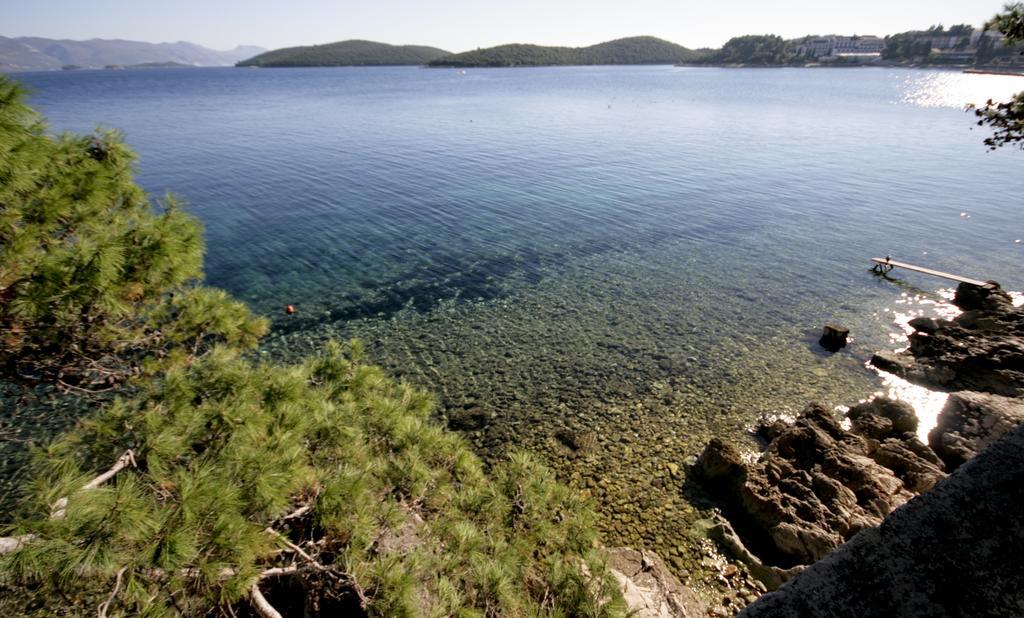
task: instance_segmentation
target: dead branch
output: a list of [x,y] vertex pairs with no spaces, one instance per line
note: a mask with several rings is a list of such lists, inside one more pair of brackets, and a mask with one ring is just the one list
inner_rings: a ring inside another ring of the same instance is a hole
[[107,618],[107,610],[119,591],[122,584],[123,575],[128,568],[128,566],[124,566],[118,571],[116,577],[115,586],[106,600],[98,608],[98,618]]
[[349,586],[359,600],[361,608],[365,609],[370,604],[365,592],[356,579],[352,574],[338,571],[329,567],[325,566],[314,558],[299,546],[293,543],[284,535],[275,529],[268,527],[265,531],[280,538],[286,546],[309,563],[312,568]]
[[257,583],[253,583],[250,589],[250,599],[253,607],[262,618],[283,618],[281,614],[271,605],[263,595],[260,590]]
[[[136,463],[132,449],[128,450],[105,472],[97,476],[84,485],[80,490],[90,490],[98,487],[113,477],[120,471],[129,465],[135,467]],[[51,519],[60,519],[65,517],[68,497],[63,497],[56,501],[52,508],[51,515]]]
[[298,508],[294,511],[286,515],[281,518],[282,521],[287,521],[293,519],[300,518],[311,510],[313,506],[307,504]]
[[[97,476],[82,486],[81,490],[90,490],[98,487],[113,477],[124,468],[130,465],[134,467],[136,463],[133,452],[128,450],[118,458],[116,462],[105,472]],[[0,537],[0,556],[16,551],[37,537],[33,533],[11,537]],[[57,500],[51,507],[50,519],[61,519],[65,516],[69,497],[65,496]]]
[[300,547],[292,542],[283,534],[272,528],[268,527],[264,530],[268,533],[277,537],[290,549],[306,560],[316,570],[324,571],[329,570],[312,557]]
[[267,579],[267,578],[294,574],[300,571],[299,567],[292,565],[294,566],[269,568],[262,571],[259,575],[259,580]]

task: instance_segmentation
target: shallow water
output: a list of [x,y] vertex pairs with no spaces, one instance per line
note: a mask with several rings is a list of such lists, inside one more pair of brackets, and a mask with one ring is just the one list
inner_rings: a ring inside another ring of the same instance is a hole
[[[458,71],[405,68],[355,69],[90,71],[18,75],[35,89],[32,99],[57,129],[88,130],[98,124],[119,128],[139,154],[139,181],[157,197],[169,190],[184,198],[207,226],[207,279],[276,318],[262,352],[270,359],[298,358],[330,338],[362,337],[374,361],[438,394],[441,415],[457,421],[485,457],[524,447],[542,454],[564,478],[598,498],[609,540],[651,546],[695,573],[704,548],[686,534],[697,515],[681,488],[686,464],[714,434],[748,441],[747,431],[760,414],[794,414],[810,400],[847,405],[892,385],[864,365],[875,349],[899,347],[900,321],[911,311],[933,312],[947,283],[908,272],[894,282],[870,275],[868,258],[882,255],[1021,288],[1023,156],[1015,151],[986,152],[963,105],[1024,90],[1022,78],[911,70],[769,70],[609,67]],[[815,345],[824,322],[847,324],[854,336],[850,348],[831,356]],[[296,316],[281,315],[285,304],[296,305]]]

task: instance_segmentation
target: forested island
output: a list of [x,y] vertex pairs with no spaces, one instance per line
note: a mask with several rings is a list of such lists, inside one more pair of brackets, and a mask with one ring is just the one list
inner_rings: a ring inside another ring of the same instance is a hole
[[957,25],[947,29],[940,25],[923,30],[900,33],[885,37],[825,35],[786,39],[774,34],[734,36],[718,49],[690,49],[655,37],[643,36],[617,40],[581,48],[512,44],[476,50],[443,57],[427,64],[433,67],[517,67],[540,66],[673,64],[703,66],[738,66],[755,67],[879,65],[1012,67],[1024,65],[1024,57],[1020,56],[1021,46],[1003,45],[1004,37],[997,31],[980,31],[968,25]]
[[1004,34],[996,30],[980,30],[964,23],[947,28],[942,25],[880,37],[864,35],[812,35],[791,39],[772,34],[735,36],[718,49],[692,49],[652,36],[628,37],[584,47],[548,46],[515,43],[452,54],[439,48],[407,45],[397,46],[362,40],[352,40],[322,45],[287,48],[267,52],[238,63],[240,67],[376,66],[395,65],[466,68],[614,65],[653,65],[740,66],[753,67],[874,65],[879,66],[946,66],[1011,68],[1024,66],[1020,45],[1004,45]]
[[470,51],[439,58],[428,64],[433,67],[513,67],[536,66],[674,64],[699,60],[704,54],[649,35],[616,40],[580,48],[514,44]]
[[377,66],[424,65],[442,57],[449,56],[450,52],[434,47],[410,45],[395,45],[363,40],[347,40],[328,44],[285,48],[266,52],[236,64],[240,67],[290,67]]

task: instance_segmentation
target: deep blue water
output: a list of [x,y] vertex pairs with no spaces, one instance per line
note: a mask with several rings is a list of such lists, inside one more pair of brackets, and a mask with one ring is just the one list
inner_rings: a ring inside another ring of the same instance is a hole
[[[447,402],[470,383],[481,393],[509,391],[491,407],[542,401],[573,373],[595,372],[601,363],[625,369],[615,379],[637,382],[700,372],[684,368],[697,359],[710,377],[692,380],[706,391],[716,376],[731,376],[734,391],[716,395],[715,406],[741,395],[784,408],[773,388],[779,377],[816,369],[818,377],[871,381],[862,361],[893,334],[891,306],[907,289],[870,276],[867,258],[883,255],[1022,288],[1024,152],[987,152],[962,105],[1024,89],[1024,78],[913,70],[769,70],[613,67],[459,71],[391,68],[253,70],[227,69],[56,72],[18,75],[55,130],[89,131],[97,125],[118,128],[139,154],[139,181],[157,198],[169,190],[184,199],[207,226],[207,279],[277,317],[271,347],[315,345],[325,337],[355,333],[370,338],[381,361],[438,389]],[[827,319],[847,322],[861,342],[840,361],[826,361],[813,346],[813,335]],[[911,296],[945,288],[943,281],[907,274]],[[511,371],[485,369],[495,348],[505,349]],[[755,354],[789,360],[754,370],[744,356]],[[768,375],[760,387],[742,386],[745,372]],[[599,400],[605,373],[583,384]],[[290,321],[279,314],[288,302],[300,310]],[[545,341],[555,348],[537,371]],[[659,355],[670,359],[650,368],[642,360]]]

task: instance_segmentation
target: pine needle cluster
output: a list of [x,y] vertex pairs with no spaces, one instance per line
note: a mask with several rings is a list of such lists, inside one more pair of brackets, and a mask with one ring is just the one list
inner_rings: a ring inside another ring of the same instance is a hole
[[[968,109],[973,111],[977,118],[977,126],[989,126],[994,133],[983,141],[991,151],[1007,145],[1015,145],[1024,150],[1024,92],[1020,92],[1007,102],[996,102],[990,99],[982,106],[969,105]],[[1005,35],[1005,45],[1016,45],[1024,43],[1024,2],[1014,2],[1006,4],[1003,11],[995,16],[986,24],[985,29],[998,31]]]
[[[429,421],[433,401],[427,394],[387,378],[378,368],[361,364],[358,343],[347,351],[332,343],[324,354],[296,367],[256,365],[221,347],[194,363],[169,370],[132,399],[118,401],[39,454],[30,500],[11,532],[32,539],[0,560],[0,581],[15,591],[7,600],[7,611],[51,610],[55,601],[85,610],[107,603],[111,615],[204,615],[245,611],[253,584],[258,584],[271,604],[286,615],[467,616],[598,616],[622,613],[621,599],[595,552],[592,513],[575,492],[555,482],[550,472],[526,455],[517,455],[488,474],[461,438]],[[99,488],[81,489],[87,480],[130,447],[136,463]],[[67,507],[59,518],[53,511],[62,496]]]
[[0,364],[6,379],[30,382],[54,382],[68,388],[93,390],[112,387],[135,373],[142,358],[173,355],[196,356],[216,341],[251,347],[266,330],[266,321],[251,315],[245,306],[219,291],[195,285],[202,275],[203,240],[200,225],[170,195],[156,208],[133,180],[134,155],[115,131],[99,131],[91,136],[49,135],[41,118],[25,104],[23,87],[0,75]]

